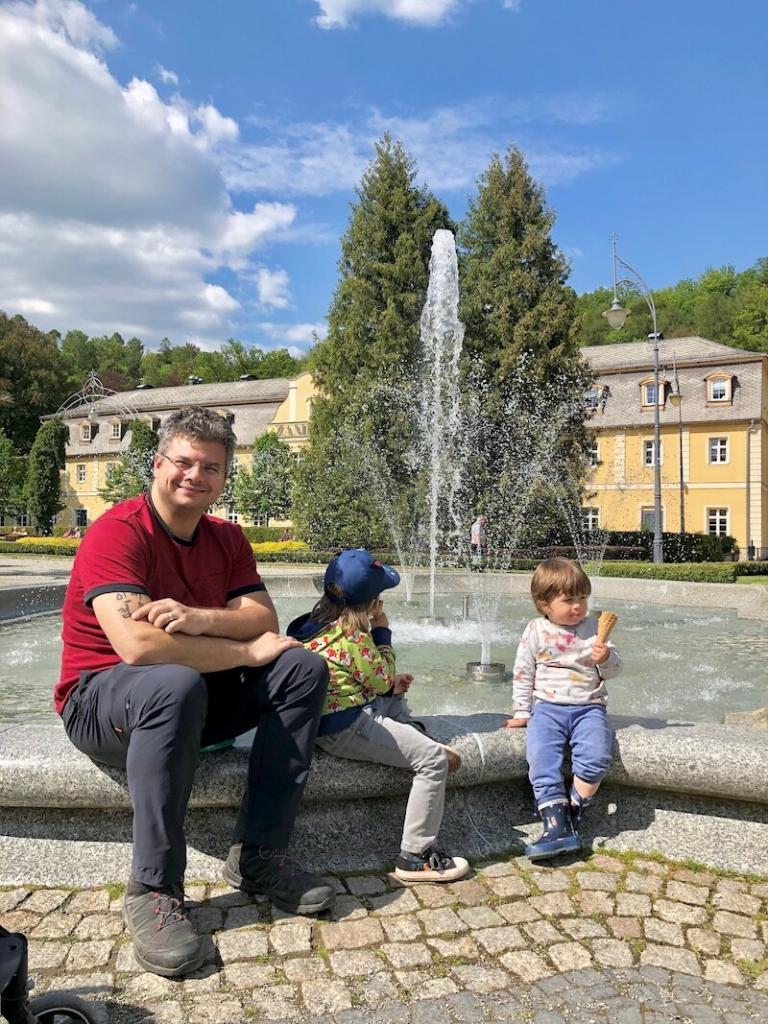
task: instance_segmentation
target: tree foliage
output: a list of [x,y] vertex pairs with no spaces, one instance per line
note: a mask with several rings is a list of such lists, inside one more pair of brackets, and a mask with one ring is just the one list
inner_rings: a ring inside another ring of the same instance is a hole
[[25,468],[25,462],[3,430],[0,427],[0,514],[16,516],[24,510],[23,491]]
[[28,459],[28,466],[24,490],[26,508],[38,533],[43,536],[49,536],[52,531],[54,518],[64,507],[61,498],[61,473],[65,464],[65,445],[68,434],[67,427],[61,419],[55,418],[42,424],[36,434]]
[[20,315],[9,317],[0,311],[0,427],[23,453],[29,451],[40,423],[40,417],[56,410],[66,394],[65,376],[57,344],[58,336],[54,333],[45,334],[30,324]]
[[256,523],[263,518],[287,518],[290,514],[295,463],[290,447],[271,430],[256,438],[252,447],[252,466],[250,470],[239,469],[234,478],[232,490],[234,503],[238,513]]
[[131,439],[127,450],[123,452],[113,468],[107,474],[104,487],[99,489],[99,496],[106,502],[112,505],[142,493],[150,487],[152,479],[152,466],[153,458],[158,446],[158,435],[146,422],[138,418],[129,420],[127,426],[131,433]]
[[[427,189],[416,184],[416,166],[400,144],[386,136],[376,145],[376,155],[357,189],[348,228],[341,241],[339,279],[329,313],[327,337],[315,346],[309,364],[321,396],[314,401],[309,446],[299,470],[296,505],[300,531],[316,545],[329,546],[342,542],[368,543],[383,532],[382,504],[389,496],[374,494],[361,476],[361,464],[370,448],[385,449],[395,485],[407,485],[411,472],[406,456],[413,427],[410,411],[401,396],[418,351],[420,317],[426,294],[431,243],[435,230],[452,226],[446,207]],[[352,424],[358,443],[357,450],[338,435],[344,424]]]

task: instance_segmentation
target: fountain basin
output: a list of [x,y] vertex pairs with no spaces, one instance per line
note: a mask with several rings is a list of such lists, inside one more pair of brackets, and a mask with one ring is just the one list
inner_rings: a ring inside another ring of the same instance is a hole
[[487,663],[472,661],[467,663],[466,667],[467,671],[467,677],[472,681],[490,683],[499,683],[505,681],[505,664],[501,662],[491,662]]

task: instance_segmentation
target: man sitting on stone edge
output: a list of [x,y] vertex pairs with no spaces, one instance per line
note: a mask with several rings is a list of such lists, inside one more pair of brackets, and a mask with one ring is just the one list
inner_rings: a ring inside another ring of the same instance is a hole
[[231,738],[258,726],[250,754],[248,778],[224,872],[227,882],[251,894],[263,894],[289,913],[317,913],[333,904],[335,890],[320,877],[304,872],[284,857],[308,773],[327,686],[326,663],[294,640],[279,635],[276,612],[257,571],[252,551],[240,527],[205,514],[219,501],[234,454],[235,437],[227,420],[209,410],[186,408],[172,413],[162,425],[150,492],[115,505],[90,526],[77,553],[64,603],[62,672],[55,693],[55,704],[72,744],[98,763],[125,768],[133,809],[133,860],[123,911],[138,963],[146,970],[169,977],[192,972],[203,960],[202,944],[184,910],[183,884],[186,861],[184,819],[201,747]]

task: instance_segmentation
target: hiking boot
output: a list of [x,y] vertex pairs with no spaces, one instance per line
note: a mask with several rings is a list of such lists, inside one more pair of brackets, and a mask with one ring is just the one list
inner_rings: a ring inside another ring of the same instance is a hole
[[396,861],[395,874],[397,878],[403,881],[418,882],[452,882],[465,876],[469,870],[469,863],[462,857],[451,857],[432,846],[421,854],[406,853],[402,850]]
[[203,944],[185,913],[183,891],[180,886],[168,891],[146,891],[138,894],[126,893],[123,904],[123,917],[134,946],[134,955],[137,962],[144,970],[166,977],[175,977],[192,972],[202,963],[204,956]]
[[260,895],[269,899],[274,905],[287,912],[298,914],[316,914],[332,906],[335,901],[335,888],[319,876],[305,871],[286,857],[285,851],[245,843],[232,845],[223,870],[223,877],[232,886],[253,895]]
[[527,846],[524,855],[533,861],[545,859],[565,853],[578,851],[581,847],[581,841],[572,824],[569,804],[565,801],[553,804],[538,805],[544,827],[544,831],[537,841]]

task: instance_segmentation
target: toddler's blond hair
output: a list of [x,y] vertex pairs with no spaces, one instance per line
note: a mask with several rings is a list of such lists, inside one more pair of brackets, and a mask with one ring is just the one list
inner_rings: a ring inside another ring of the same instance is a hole
[[345,605],[337,604],[324,594],[317,603],[312,613],[312,619],[320,619],[327,622],[339,621],[343,629],[358,630],[364,632],[370,632],[372,618],[376,618],[382,605],[381,598],[377,596],[368,602],[352,605]]
[[591,593],[591,583],[581,566],[569,559],[561,557],[554,557],[542,561],[535,570],[531,583],[531,597],[538,611],[545,615],[543,605],[550,604],[555,598],[562,596],[570,598],[582,595],[587,596]]

